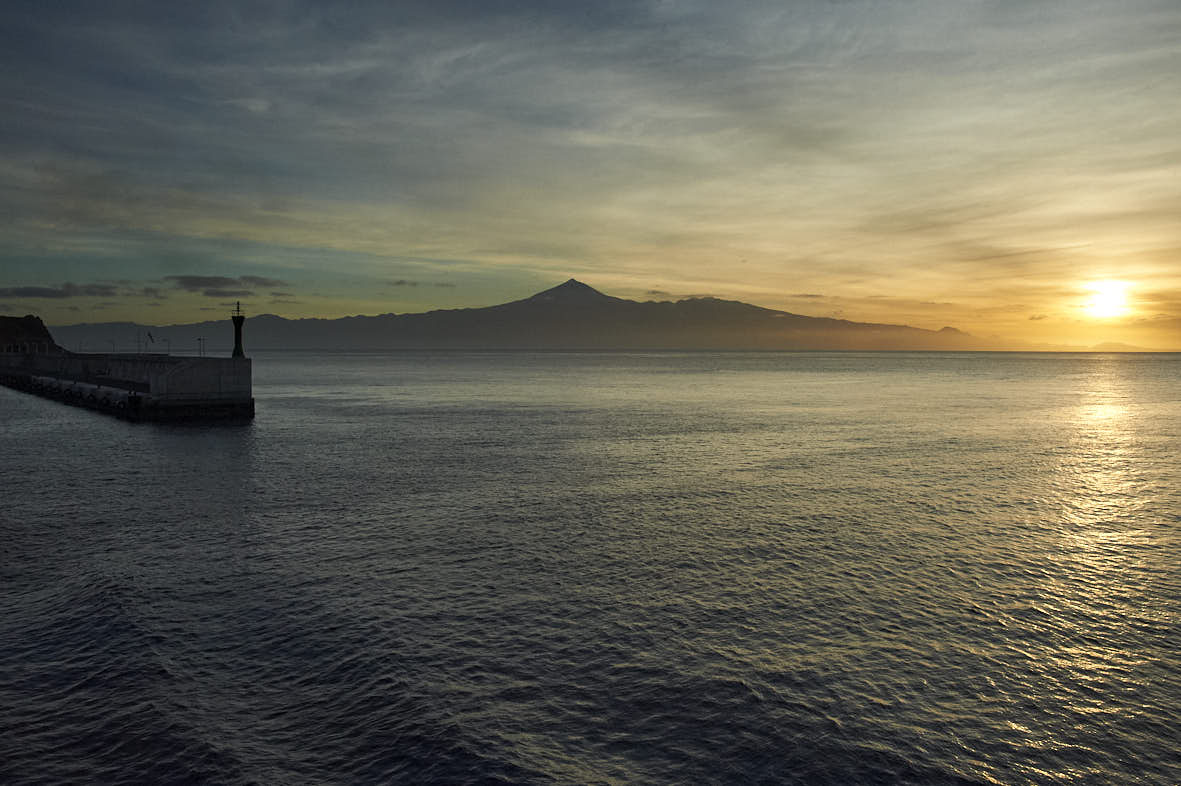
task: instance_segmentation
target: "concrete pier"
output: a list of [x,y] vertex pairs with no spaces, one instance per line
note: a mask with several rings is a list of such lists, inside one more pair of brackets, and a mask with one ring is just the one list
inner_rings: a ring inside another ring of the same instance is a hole
[[215,358],[141,354],[0,353],[0,384],[75,405],[103,411],[132,421],[157,421],[247,419],[254,417],[251,359],[247,358]]

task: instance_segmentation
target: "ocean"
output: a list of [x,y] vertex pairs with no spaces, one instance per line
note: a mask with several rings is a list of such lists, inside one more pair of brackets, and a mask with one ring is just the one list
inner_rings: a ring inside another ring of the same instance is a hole
[[254,358],[257,417],[249,426],[137,425],[0,388],[0,783],[119,783],[303,784],[426,783],[620,784],[1181,783],[1181,355],[816,353],[470,353],[322,354],[260,351]]

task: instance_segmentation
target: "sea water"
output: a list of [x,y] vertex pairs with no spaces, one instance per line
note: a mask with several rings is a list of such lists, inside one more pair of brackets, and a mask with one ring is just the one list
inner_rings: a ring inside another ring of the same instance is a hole
[[246,426],[137,425],[0,388],[0,783],[34,783],[1181,783],[1181,356],[849,353],[491,353],[256,354],[257,419]]

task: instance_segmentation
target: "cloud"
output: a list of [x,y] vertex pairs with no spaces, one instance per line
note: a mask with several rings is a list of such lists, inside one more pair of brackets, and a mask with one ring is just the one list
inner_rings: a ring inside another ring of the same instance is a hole
[[199,292],[206,297],[252,297],[256,293],[251,289],[238,289],[241,285],[260,287],[286,286],[286,282],[278,279],[247,275],[236,278],[221,276],[185,275],[168,275],[164,279],[173,282],[175,287],[189,292]]
[[646,295],[654,297],[668,298],[672,297],[671,293],[663,290],[655,289],[650,289],[645,292]]
[[173,281],[176,287],[191,291],[198,291],[206,288],[235,286],[240,283],[239,279],[219,276],[181,275],[165,275],[165,280]]
[[67,282],[57,287],[33,286],[5,287],[0,289],[0,297],[27,299],[58,299],[78,297],[114,297],[117,293],[117,289],[114,285],[102,284],[92,284],[80,285]]
[[246,285],[264,288],[273,287],[281,287],[289,285],[285,281],[278,279],[249,275],[239,276],[239,281]]
[[206,289],[201,291],[201,294],[206,297],[252,297],[255,293],[250,290],[214,289]]
[[163,277],[165,280],[172,281],[176,287],[190,291],[197,291],[209,288],[229,288],[243,285],[248,286],[271,287],[285,286],[286,282],[276,279],[271,279],[254,276],[243,276],[235,278],[222,276],[184,275],[171,275]]
[[421,286],[431,286],[437,288],[454,288],[456,284],[448,282],[426,282],[404,279],[399,279],[387,282],[387,285],[393,287],[408,287],[413,288]]
[[1032,315],[1027,318],[1031,321],[1039,321],[1044,320],[1048,318],[1046,314],[1036,314]]

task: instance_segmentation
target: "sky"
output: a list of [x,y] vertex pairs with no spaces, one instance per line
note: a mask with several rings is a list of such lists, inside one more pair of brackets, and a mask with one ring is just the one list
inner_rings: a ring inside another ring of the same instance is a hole
[[1181,350],[1181,4],[1174,0],[799,0],[792,2],[511,2],[467,0],[416,2],[8,2],[0,10],[0,314],[39,313],[49,324],[126,320],[166,325],[221,317],[239,300],[248,313],[329,317],[489,305],[527,296],[573,277],[615,296],[647,301],[716,296],[809,315],[960,330],[1031,342],[1118,343]]

